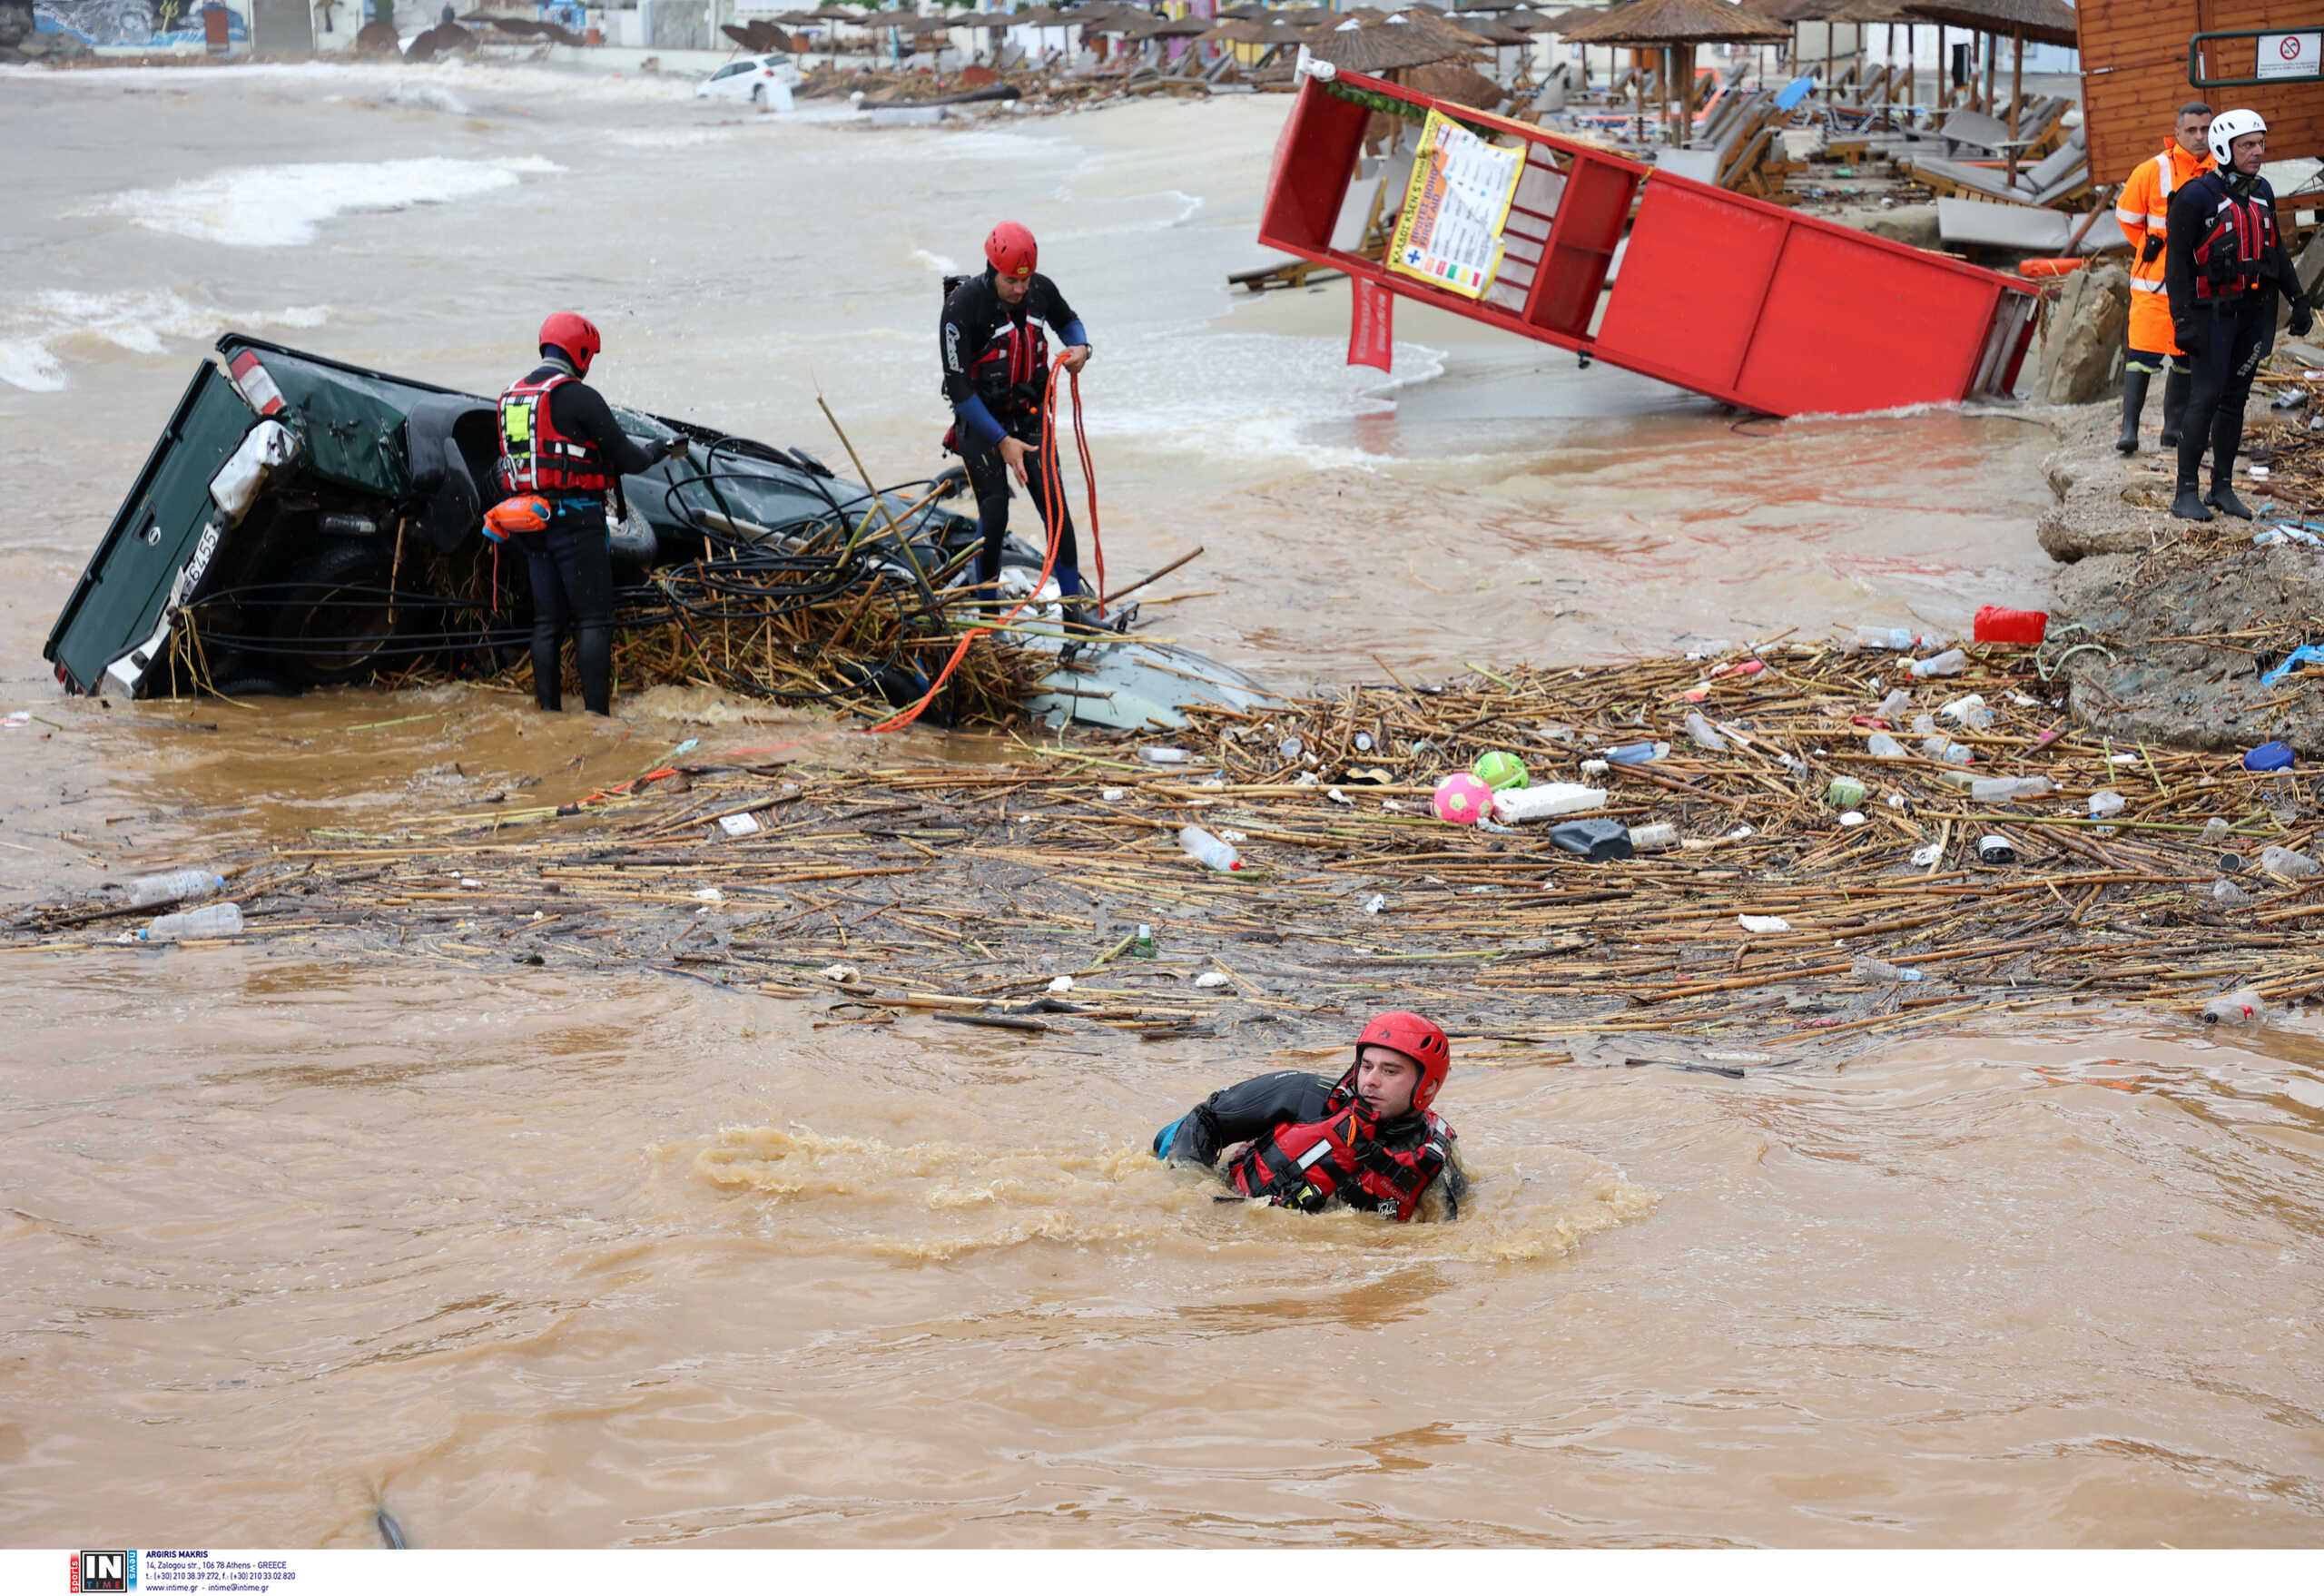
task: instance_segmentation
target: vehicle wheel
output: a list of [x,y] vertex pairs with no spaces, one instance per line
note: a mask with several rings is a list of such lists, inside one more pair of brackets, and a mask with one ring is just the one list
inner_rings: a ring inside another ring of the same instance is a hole
[[751,94],[751,98],[754,106],[763,111],[766,104],[766,94],[763,85],[753,85]]
[[392,630],[389,610],[381,596],[392,575],[388,551],[369,542],[330,545],[306,559],[287,578],[292,589],[277,612],[271,632],[284,651],[281,656],[287,673],[302,685],[348,684],[369,676],[389,651]]

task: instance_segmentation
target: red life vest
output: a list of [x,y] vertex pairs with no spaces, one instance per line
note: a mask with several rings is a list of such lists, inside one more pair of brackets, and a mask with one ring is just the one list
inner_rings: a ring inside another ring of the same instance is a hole
[[1445,1167],[1453,1134],[1433,1112],[1423,1113],[1384,1135],[1360,1106],[1351,1106],[1319,1121],[1283,1126],[1250,1144],[1228,1167],[1225,1177],[1239,1194],[1313,1213],[1336,1199],[1403,1221],[1410,1221],[1425,1189]]
[[2192,252],[2197,268],[2193,287],[2198,300],[2213,300],[2242,297],[2260,291],[2266,282],[2265,269],[2277,246],[2277,225],[2273,206],[2255,192],[2250,197],[2240,200],[2221,188],[2221,198],[2212,212],[2205,233]]
[[500,398],[498,408],[501,449],[498,468],[502,488],[510,492],[602,492],[613,485],[596,444],[566,437],[555,426],[549,397],[558,386],[576,379],[562,371],[537,382],[524,379],[509,387]]
[[1049,365],[1047,340],[1039,326],[1029,316],[1022,320],[1004,317],[1002,329],[970,363],[970,377],[972,384],[997,418],[1038,413],[1045,399]]

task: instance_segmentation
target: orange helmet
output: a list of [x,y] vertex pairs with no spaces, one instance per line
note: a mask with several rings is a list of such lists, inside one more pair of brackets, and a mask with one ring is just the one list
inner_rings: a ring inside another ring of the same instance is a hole
[[1433,1021],[1407,1010],[1384,1012],[1371,1020],[1361,1034],[1355,1048],[1359,1062],[1364,1048],[1374,1045],[1388,1047],[1412,1058],[1421,1065],[1422,1077],[1413,1094],[1412,1109],[1415,1114],[1426,1109],[1449,1074],[1449,1042],[1443,1030]]
[[574,362],[577,374],[586,376],[595,357],[602,350],[602,340],[597,330],[588,320],[574,312],[559,311],[549,316],[541,325],[537,341],[544,350],[553,347],[562,351]]
[[1003,221],[991,231],[985,243],[985,253],[989,263],[997,275],[1016,279],[1029,277],[1038,264],[1038,246],[1030,231],[1014,221]]

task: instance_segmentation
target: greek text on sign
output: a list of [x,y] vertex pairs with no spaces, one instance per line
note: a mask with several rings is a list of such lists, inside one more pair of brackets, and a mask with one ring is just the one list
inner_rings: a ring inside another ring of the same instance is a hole
[[1473,299],[1483,296],[1499,268],[1502,254],[1502,235],[1522,168],[1523,150],[1498,148],[1432,108],[1424,123],[1413,173],[1385,263],[1390,270]]
[[2324,75],[2324,32],[2260,34],[2257,46],[2257,77],[2263,80],[2317,78]]

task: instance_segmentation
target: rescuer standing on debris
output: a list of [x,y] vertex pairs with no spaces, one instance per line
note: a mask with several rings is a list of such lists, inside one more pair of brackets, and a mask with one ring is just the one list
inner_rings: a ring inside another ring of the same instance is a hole
[[1052,503],[1050,463],[1053,447],[1045,404],[1049,371],[1047,340],[1035,322],[1046,322],[1066,343],[1067,369],[1078,374],[1091,353],[1083,324],[1050,280],[1036,271],[1038,247],[1030,232],[1013,221],[995,226],[985,243],[988,271],[960,282],[947,296],[940,325],[944,392],[956,415],[944,446],[962,455],[978,507],[982,545],[977,563],[976,583],[990,595],[1000,573],[1002,541],[1007,534],[1011,475],[1029,490],[1056,550],[1053,575],[1070,611],[1082,591],[1073,524],[1059,476]]
[[593,323],[572,311],[548,316],[538,334],[541,365],[506,390],[499,399],[500,485],[507,493],[534,495],[549,507],[546,529],[521,534],[535,606],[531,650],[537,704],[545,711],[561,710],[561,641],[566,628],[574,629],[586,706],[593,714],[609,714],[614,594],[606,507],[609,491],[618,498],[620,478],[685,453],[685,440],[674,439],[661,451],[643,448],[623,432],[604,399],[582,380],[603,344]]
[[2209,105],[2197,101],[2180,107],[2173,136],[2160,153],[2137,166],[2122,187],[2116,209],[2117,220],[2132,246],[2132,290],[2122,399],[2122,431],[2116,446],[2124,455],[2136,453],[2142,409],[2152,378],[2166,370],[2161,443],[2165,449],[2176,448],[2191,381],[2187,357],[2174,338],[2165,281],[2167,219],[2171,197],[2213,167],[2206,136],[2213,113]]
[[[2191,361],[2191,390],[2179,448],[2174,517],[2209,522],[2214,510],[2248,520],[2253,514],[2232,491],[2231,472],[2241,436],[2244,410],[2258,365],[2273,342],[2275,297],[2280,291],[2291,305],[2290,333],[2301,338],[2312,328],[2312,314],[2278,229],[2274,192],[2260,172],[2266,151],[2265,121],[2254,111],[2237,108],[2214,118],[2208,133],[2217,169],[2190,182],[2169,204],[2166,283],[2175,337]],[[2207,448],[2212,458],[2210,492],[2200,492],[2199,475]]]
[[1359,1036],[1354,1062],[1338,1080],[1302,1071],[1275,1071],[1220,1090],[1157,1134],[1151,1150],[1172,1164],[1215,1170],[1222,1151],[1244,1142],[1220,1173],[1239,1196],[1314,1214],[1339,1203],[1404,1221],[1413,1219],[1433,1185],[1440,1191],[1444,1218],[1455,1218],[1467,1184],[1453,1150],[1455,1133],[1429,1108],[1449,1071],[1449,1043],[1441,1027],[1410,1011],[1389,1011],[1373,1019]]

